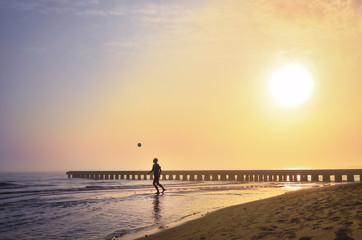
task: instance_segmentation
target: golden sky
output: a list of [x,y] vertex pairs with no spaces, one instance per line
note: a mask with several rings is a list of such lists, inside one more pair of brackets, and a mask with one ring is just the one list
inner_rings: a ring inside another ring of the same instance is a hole
[[[86,4],[64,3],[53,6],[46,4],[4,6],[2,11],[12,9],[7,19],[14,19],[19,12],[27,15],[34,27],[29,30],[30,40],[22,43],[22,49],[8,51],[6,55],[26,64],[6,73],[7,79],[24,79],[11,85],[4,80],[7,91],[1,109],[7,117],[2,116],[2,156],[0,170],[10,171],[65,170],[146,170],[151,168],[153,158],[158,156],[161,167],[168,170],[211,169],[362,168],[362,67],[362,1],[277,1],[231,1],[160,1],[116,4],[96,1]],[[308,101],[298,107],[286,109],[274,104],[268,91],[268,83],[273,72],[287,63],[297,63],[307,67],[314,80],[314,92]],[[11,29],[21,22],[10,21],[0,26],[16,37]],[[50,20],[40,31],[36,24],[42,18]],[[51,30],[63,32],[55,39],[49,38]],[[72,24],[69,16],[80,22],[66,29]],[[3,48],[8,48],[14,43],[2,42]],[[143,147],[136,147],[139,141]]]

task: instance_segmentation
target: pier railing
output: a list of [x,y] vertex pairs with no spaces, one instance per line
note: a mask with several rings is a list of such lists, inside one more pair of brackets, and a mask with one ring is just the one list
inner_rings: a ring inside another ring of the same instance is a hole
[[[362,178],[362,169],[338,169],[310,170],[305,169],[301,170],[219,170],[188,170],[183,171],[179,170],[171,171],[162,171],[160,180],[176,180],[199,181],[253,181],[257,182],[261,181],[268,182],[272,181],[279,182],[356,182],[360,182]],[[144,180],[152,180],[154,175],[147,175],[148,171],[67,171],[68,178],[110,179]]]

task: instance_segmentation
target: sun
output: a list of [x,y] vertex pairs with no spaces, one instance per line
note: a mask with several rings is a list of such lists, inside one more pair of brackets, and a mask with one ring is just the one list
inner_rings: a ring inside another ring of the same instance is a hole
[[314,86],[314,82],[312,77],[310,73],[307,68],[300,64],[296,63],[290,63],[276,70],[271,76],[269,83],[269,92],[272,98],[277,105],[281,107],[288,108],[293,108],[298,106],[306,102],[311,96],[313,92]]

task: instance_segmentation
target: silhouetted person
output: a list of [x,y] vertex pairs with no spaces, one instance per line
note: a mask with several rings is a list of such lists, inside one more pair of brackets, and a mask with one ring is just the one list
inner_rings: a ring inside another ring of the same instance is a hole
[[157,195],[158,194],[160,193],[158,188],[157,185],[161,187],[163,191],[162,190],[162,194],[165,190],[165,188],[159,183],[159,179],[161,174],[161,166],[157,163],[159,159],[155,158],[154,157],[153,162],[154,163],[152,169],[148,174],[150,174],[152,171],[154,176],[153,183],[153,184],[157,191]]

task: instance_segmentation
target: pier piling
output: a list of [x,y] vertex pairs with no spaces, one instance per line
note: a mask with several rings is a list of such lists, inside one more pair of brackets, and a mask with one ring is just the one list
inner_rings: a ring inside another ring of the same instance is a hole
[[[304,169],[306,170],[219,170],[221,171],[214,170],[170,171],[162,171],[162,180],[212,181],[244,181],[267,182],[350,182],[361,181],[362,177],[362,169],[329,169],[310,170]],[[119,180],[153,180],[153,175],[147,175],[147,171],[68,171],[66,174],[68,178],[81,178]]]

